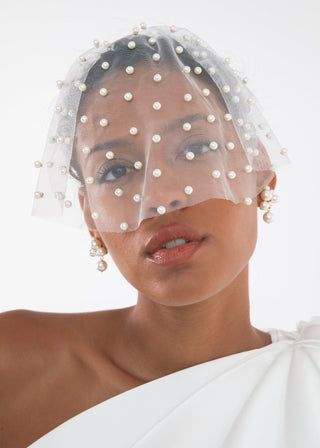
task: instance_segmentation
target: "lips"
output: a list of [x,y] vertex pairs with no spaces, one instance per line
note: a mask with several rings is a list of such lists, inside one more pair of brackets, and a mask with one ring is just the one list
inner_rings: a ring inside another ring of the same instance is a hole
[[146,255],[150,255],[158,250],[166,243],[170,241],[174,240],[178,238],[184,239],[192,241],[202,241],[205,236],[201,234],[193,228],[189,226],[182,224],[177,224],[164,227],[155,232],[149,239],[146,245],[145,250]]

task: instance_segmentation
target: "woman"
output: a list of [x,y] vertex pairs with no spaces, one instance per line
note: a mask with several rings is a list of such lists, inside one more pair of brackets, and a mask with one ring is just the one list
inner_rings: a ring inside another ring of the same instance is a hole
[[102,272],[108,267],[103,256],[109,252],[123,275],[138,291],[137,304],[132,307],[88,313],[54,315],[20,310],[1,314],[1,340],[10,340],[10,344],[4,343],[1,352],[2,376],[0,398],[1,446],[10,448],[75,446],[146,447],[317,447],[320,437],[315,421],[320,415],[319,382],[320,316],[299,324],[293,332],[274,329],[260,330],[250,324],[248,281],[248,264],[255,248],[257,237],[257,209],[262,208],[265,223],[272,222],[272,207],[276,200],[276,170],[289,161],[261,114],[256,100],[246,87],[246,80],[195,35],[183,28],[161,26],[148,28],[143,24],[130,35],[110,44],[97,43],[74,64],[65,80],[57,82],[61,90],[42,161],[35,162],[40,171],[33,214],[68,216],[77,206],[74,191],[92,239],[91,256],[98,256],[97,268]]

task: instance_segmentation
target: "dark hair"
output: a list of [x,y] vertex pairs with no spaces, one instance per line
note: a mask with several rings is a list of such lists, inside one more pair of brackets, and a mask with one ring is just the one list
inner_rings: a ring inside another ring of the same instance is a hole
[[[170,39],[161,37],[156,39],[154,45],[149,43],[150,36],[142,35],[128,35],[112,43],[106,52],[102,53],[100,57],[90,69],[84,82],[87,87],[87,91],[81,94],[79,106],[77,114],[77,123],[81,114],[85,103],[90,97],[91,88],[118,71],[123,70],[129,65],[145,64],[150,62],[150,58],[155,53],[160,53],[166,64],[176,69],[176,58],[178,57],[183,65],[193,66],[195,64],[202,68],[201,80],[207,81],[208,85],[214,89],[218,98],[225,106],[225,102],[217,86],[205,68],[197,61],[193,57],[186,49],[180,54],[174,54],[171,49],[181,44],[172,37]],[[76,150],[76,142],[74,142],[70,164],[70,174],[85,187],[85,184],[80,165],[78,161]],[[101,70],[101,64],[106,61],[110,64],[109,70]],[[134,39],[135,45],[134,51],[128,47],[128,43]],[[190,76],[198,77],[191,70]]]

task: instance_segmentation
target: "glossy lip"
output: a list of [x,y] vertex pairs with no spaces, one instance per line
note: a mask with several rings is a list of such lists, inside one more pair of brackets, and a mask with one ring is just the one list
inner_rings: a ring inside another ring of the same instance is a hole
[[176,224],[174,225],[166,226],[161,228],[157,231],[149,238],[145,247],[145,255],[151,255],[162,247],[166,243],[170,241],[178,238],[182,238],[187,240],[201,242],[205,237],[205,235],[202,235],[197,231],[193,228],[184,224]]
[[198,251],[202,245],[202,241],[194,241],[186,244],[180,245],[172,248],[166,249],[160,249],[154,253],[148,256],[148,258],[157,264],[160,265],[169,267],[185,263],[192,257],[194,253]]

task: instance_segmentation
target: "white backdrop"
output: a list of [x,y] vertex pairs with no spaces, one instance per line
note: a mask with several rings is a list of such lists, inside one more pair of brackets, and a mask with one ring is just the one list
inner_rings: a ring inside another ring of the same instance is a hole
[[273,207],[276,221],[269,225],[263,222],[259,210],[259,238],[256,251],[250,263],[250,295],[252,324],[261,328],[278,327],[292,329],[297,321],[320,314],[320,238],[319,234],[320,150],[318,134],[320,127],[318,110],[320,102],[320,26],[320,3],[316,0],[230,0],[226,1],[200,0],[190,6],[172,0],[121,2],[70,0],[39,1],[12,0],[2,4],[0,13],[1,71],[0,115],[1,135],[1,182],[2,202],[0,242],[1,264],[0,311],[20,308],[54,312],[78,312],[123,307],[136,303],[136,291],[120,274],[109,255],[105,258],[109,265],[107,271],[101,274],[95,268],[96,260],[88,257],[89,235],[78,230],[43,221],[30,215],[37,174],[32,162],[41,157],[50,117],[48,110],[56,96],[56,80],[64,77],[74,59],[92,45],[93,38],[111,41],[131,32],[132,27],[144,21],[149,25],[166,24],[186,27],[204,39],[222,56],[229,56],[236,67],[248,75],[250,88],[259,100],[266,118],[283,146],[287,147],[292,164],[278,173],[277,193],[281,201]]

